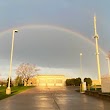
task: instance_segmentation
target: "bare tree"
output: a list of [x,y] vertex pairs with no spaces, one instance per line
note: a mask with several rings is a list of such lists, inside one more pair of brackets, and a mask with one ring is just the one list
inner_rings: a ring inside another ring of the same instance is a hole
[[16,73],[17,75],[22,77],[23,81],[26,82],[26,86],[27,85],[29,78],[30,78],[36,75],[38,70],[40,69],[37,69],[35,65],[27,63],[22,63],[22,65],[21,63],[17,69],[16,68]]

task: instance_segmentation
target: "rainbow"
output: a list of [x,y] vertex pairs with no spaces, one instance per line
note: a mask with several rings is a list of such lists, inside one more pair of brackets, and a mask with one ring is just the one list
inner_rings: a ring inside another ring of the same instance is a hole
[[[78,32],[76,32],[70,29],[58,26],[52,25],[37,25],[33,24],[35,25],[26,25],[12,28],[8,29],[4,31],[0,32],[0,36],[4,36],[5,34],[10,32],[14,29],[22,30],[27,29],[40,29],[45,28],[52,29],[64,32],[74,35],[89,43],[94,46],[95,46],[95,43],[93,42],[85,36],[81,34]],[[100,51],[106,56],[106,52],[100,47],[99,46]]]

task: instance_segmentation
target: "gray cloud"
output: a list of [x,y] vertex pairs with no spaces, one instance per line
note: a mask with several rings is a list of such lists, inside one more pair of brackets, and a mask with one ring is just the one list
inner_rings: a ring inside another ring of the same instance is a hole
[[[13,0],[11,1],[0,1],[1,10],[0,11],[1,16],[0,19],[0,31],[6,30],[7,29],[11,27],[15,27],[27,24],[49,24],[56,25],[68,28],[82,33],[88,37],[86,38],[89,38],[93,36],[93,17],[94,11],[96,12],[97,16],[97,29],[100,36],[99,43],[104,49],[104,50],[109,51],[110,43],[109,44],[110,39],[110,35],[109,28],[110,30],[109,19],[110,17],[108,13],[107,14],[109,7],[109,2],[102,1],[99,3],[98,1],[94,0],[90,1],[84,0],[75,1],[71,0],[59,0],[61,1],[50,0],[28,1],[25,0],[13,2]],[[97,70],[95,51],[95,47],[92,46],[92,45],[76,36],[55,30],[51,29],[26,29],[22,30],[19,30],[19,33],[15,34],[15,43],[13,61],[13,65],[15,69],[20,63],[25,62],[33,63],[45,68],[55,68],[72,69],[70,70],[74,72],[74,74],[80,72],[79,53],[81,52],[83,53],[82,60],[83,67],[83,71],[86,75],[87,76],[89,72],[90,77],[91,76],[96,76]],[[10,58],[11,40],[12,32],[8,33],[3,36],[2,37],[0,32],[0,68],[6,73],[8,70]],[[100,51],[101,67],[101,73],[103,74],[108,72],[107,63],[105,59],[105,57]],[[73,70],[76,70],[77,67],[77,72]],[[96,3],[95,5],[93,4]]]
[[[22,30],[19,30],[19,33],[16,33],[15,36],[14,54],[13,59],[13,65],[15,65],[18,63],[22,62],[26,62],[33,63],[42,67],[58,68],[73,69],[79,68],[79,73],[80,71],[80,52],[84,53],[83,54],[82,58],[83,72],[86,74],[93,74],[93,75],[97,73],[97,69],[95,51],[95,47],[88,42],[84,40],[83,40],[77,36],[73,35],[70,34],[65,32],[57,31],[53,29],[30,29],[32,30],[26,29]],[[9,61],[10,57],[11,41],[11,34],[10,32],[8,37],[7,34],[0,38],[0,49],[1,57],[0,59],[5,59]],[[102,68],[103,73],[106,73],[107,69],[106,64],[105,57],[101,52],[101,63],[103,67]]]

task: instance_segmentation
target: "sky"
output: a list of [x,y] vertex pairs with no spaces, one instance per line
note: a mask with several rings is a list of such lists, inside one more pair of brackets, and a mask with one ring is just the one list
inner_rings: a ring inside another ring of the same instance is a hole
[[[15,33],[15,38],[14,49],[13,60],[12,77],[16,77],[16,70],[18,66],[22,63],[26,63],[35,64],[40,70],[37,74],[63,74],[67,77],[90,77],[93,79],[97,79],[98,74],[97,73],[97,67],[95,49],[95,39],[93,38],[94,34],[93,19],[94,13],[97,18],[97,30],[99,37],[99,45],[102,50],[100,53],[101,75],[108,74],[108,68],[106,59],[106,55],[110,50],[110,31],[109,33],[110,25],[109,26],[110,15],[109,11],[110,1],[108,0],[76,0],[78,1],[72,0],[16,0],[18,1],[12,0],[6,0],[8,1],[1,0],[0,3],[0,74],[1,78],[8,78],[10,59],[11,42],[12,34],[12,29],[17,29],[20,31],[17,33]],[[80,61],[82,61],[82,76],[80,70],[81,68]],[[80,60],[80,53],[82,53],[82,57]]]

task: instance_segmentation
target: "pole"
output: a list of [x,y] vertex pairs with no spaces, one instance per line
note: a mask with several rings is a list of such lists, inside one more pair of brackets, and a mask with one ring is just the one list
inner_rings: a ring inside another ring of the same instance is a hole
[[80,89],[80,93],[84,93],[84,88],[83,85],[84,87],[83,83],[82,72],[82,53],[80,53],[80,68],[81,80]]
[[96,43],[96,54],[97,64],[98,74],[98,78],[100,85],[101,83],[101,76],[100,69],[100,65],[99,52],[98,41],[99,37],[96,30],[96,16],[94,16],[94,26],[95,36],[94,36]]
[[81,84],[83,82],[82,77],[82,53],[80,53],[80,68],[81,80]]
[[108,59],[108,63],[109,73],[110,76],[110,59]]
[[12,70],[12,60],[13,54],[14,42],[14,33],[15,33],[13,29],[12,38],[12,44],[11,51],[10,64],[10,65],[9,78],[8,89],[10,86],[10,81]]
[[13,54],[14,42],[14,35],[16,31],[17,33],[17,30],[13,30],[12,35],[12,41],[11,52],[10,63],[10,67],[8,79],[8,86],[6,90],[6,94],[11,94],[10,82],[11,80],[12,67],[12,62]]

